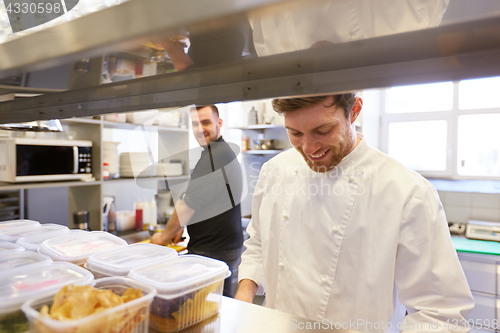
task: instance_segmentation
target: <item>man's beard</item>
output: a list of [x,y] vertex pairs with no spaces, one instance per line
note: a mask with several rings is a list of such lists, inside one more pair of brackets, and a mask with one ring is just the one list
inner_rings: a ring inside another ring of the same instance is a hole
[[349,130],[347,136],[348,140],[341,142],[336,146],[333,146],[329,148],[330,151],[328,153],[329,155],[327,159],[317,164],[308,157],[308,155],[303,152],[302,148],[295,148],[300,152],[310,169],[318,173],[324,173],[329,171],[336,167],[347,154],[352,150],[354,145],[356,141],[349,139],[352,135],[353,130]]

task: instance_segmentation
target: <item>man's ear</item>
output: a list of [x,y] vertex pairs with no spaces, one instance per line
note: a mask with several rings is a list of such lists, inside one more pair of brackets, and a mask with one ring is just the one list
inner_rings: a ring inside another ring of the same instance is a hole
[[362,109],[363,103],[363,102],[360,96],[356,97],[353,107],[351,108],[350,115],[350,121],[352,125],[355,122],[359,115]]
[[218,123],[219,121],[219,127],[222,127],[223,123],[223,121],[220,117]]

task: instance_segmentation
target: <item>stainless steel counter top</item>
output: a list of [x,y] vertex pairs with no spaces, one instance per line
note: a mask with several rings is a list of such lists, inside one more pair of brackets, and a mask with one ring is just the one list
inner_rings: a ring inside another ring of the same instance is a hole
[[[335,329],[334,324],[330,326],[326,324],[309,320],[289,314],[257,305],[244,302],[223,296],[219,314],[209,318],[198,324],[181,331],[180,333],[267,333],[308,332],[318,332],[333,331],[341,333],[355,333],[356,331],[345,329]],[[310,329],[305,329],[308,322],[311,328],[316,323],[316,328]],[[150,329],[150,333],[157,333],[156,330]],[[304,326],[304,329],[299,328]]]

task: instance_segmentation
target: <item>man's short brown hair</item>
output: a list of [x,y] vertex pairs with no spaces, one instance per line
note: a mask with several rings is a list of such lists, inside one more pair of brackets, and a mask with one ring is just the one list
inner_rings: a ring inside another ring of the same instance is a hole
[[330,107],[335,105],[339,108],[343,109],[346,119],[349,119],[351,109],[354,105],[357,94],[354,92],[351,93],[332,95],[297,98],[273,99],[272,104],[273,108],[277,113],[281,114],[294,111],[301,108],[317,104],[322,103],[329,97],[333,97],[333,103],[330,105],[323,105],[326,107]]
[[203,108],[207,107],[211,108],[213,112],[216,116],[217,120],[219,117],[219,112],[218,108],[214,105],[196,105],[196,107],[191,110],[194,111],[194,110],[198,111]]

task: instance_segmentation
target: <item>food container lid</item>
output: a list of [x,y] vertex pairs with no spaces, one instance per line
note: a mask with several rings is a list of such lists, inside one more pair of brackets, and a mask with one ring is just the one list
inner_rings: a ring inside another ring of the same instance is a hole
[[13,251],[14,252],[24,251],[24,247],[22,245],[9,242],[0,241],[0,254],[1,252],[3,256],[5,253]]
[[92,284],[94,283],[93,275],[87,270],[70,263],[57,262],[42,266],[28,268],[21,270],[14,270],[0,273],[0,314],[14,311],[20,308],[21,304],[27,300],[33,298],[42,297],[59,291],[63,286],[71,284],[81,285]]
[[45,240],[38,251],[49,256],[54,260],[72,262],[76,264],[83,264],[91,254],[116,247],[123,247],[127,245],[126,241],[116,236],[106,232],[98,231],[92,231],[90,232],[74,233]]
[[57,224],[44,224],[37,226],[25,226],[20,228],[16,228],[0,231],[0,239],[5,241],[16,242],[19,238],[34,235],[39,235],[40,233],[61,230],[70,230],[65,226]]
[[143,243],[130,245],[124,248],[116,248],[100,252],[92,255],[87,259],[86,268],[101,273],[112,276],[125,276],[134,268],[154,263],[164,259],[173,258],[178,256],[177,250],[163,246],[152,244]]
[[[48,239],[53,238],[75,232],[85,232],[82,230],[70,230],[65,227],[63,228],[54,230],[42,229],[39,234],[35,234],[27,236],[22,237],[17,240],[16,243],[22,246],[26,249],[32,251],[37,251],[40,246],[41,246],[42,242]],[[40,227],[44,228],[44,226]]]
[[129,277],[155,287],[159,295],[168,295],[173,297],[200,289],[217,281],[222,280],[230,276],[231,274],[226,263],[218,260],[196,255],[185,255],[171,259],[163,260],[154,264],[136,268],[130,271]]
[[2,232],[5,230],[23,227],[34,226],[40,226],[40,223],[36,221],[24,219],[20,219],[18,220],[12,220],[1,222],[0,223],[0,232]]
[[52,259],[45,255],[38,253],[27,251],[13,251],[3,254],[0,258],[0,272],[14,269],[22,267],[23,270],[27,266],[31,267],[36,266],[43,266],[52,263]]

